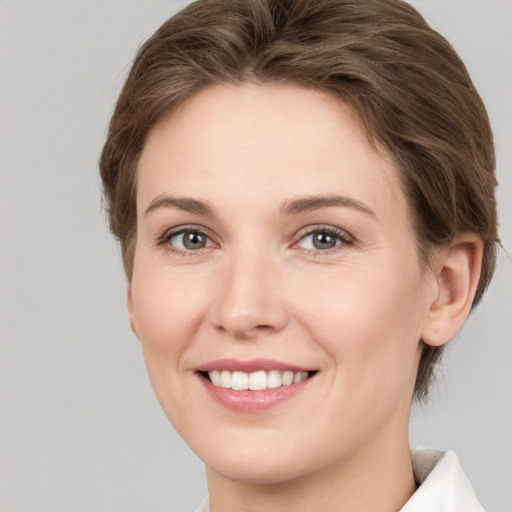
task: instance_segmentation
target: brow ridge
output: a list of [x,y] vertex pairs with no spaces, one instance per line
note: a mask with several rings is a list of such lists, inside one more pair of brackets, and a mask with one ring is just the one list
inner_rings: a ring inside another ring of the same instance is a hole
[[168,208],[173,207],[192,213],[203,215],[213,215],[214,211],[210,204],[206,202],[186,197],[173,197],[166,195],[161,195],[151,201],[149,205],[144,212],[144,216],[146,216],[153,211],[162,208]]
[[[374,212],[363,203],[355,199],[346,196],[334,195],[315,195],[313,196],[301,196],[293,198],[284,202],[280,209],[280,215],[289,216],[305,213],[323,208],[334,207],[341,207],[352,208],[370,215],[375,216]],[[165,195],[161,195],[154,199],[145,210],[144,217],[156,209],[174,207],[192,213],[203,215],[214,215],[214,211],[212,207],[209,203],[195,199],[184,197],[173,197]]]
[[284,202],[280,210],[280,214],[285,216],[298,214],[312,211],[323,208],[332,207],[343,207],[355,209],[369,215],[375,216],[374,212],[367,206],[363,203],[355,199],[346,196],[336,195],[319,196],[315,195],[313,196],[300,196]]

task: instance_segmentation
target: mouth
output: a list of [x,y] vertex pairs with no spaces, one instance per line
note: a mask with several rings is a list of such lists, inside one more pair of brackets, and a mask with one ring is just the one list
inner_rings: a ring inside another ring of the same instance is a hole
[[294,384],[298,384],[312,377],[317,371],[302,371],[294,372],[290,370],[283,371],[275,369],[270,370],[258,370],[250,373],[241,371],[218,370],[206,371],[199,371],[200,376],[210,382],[213,386],[226,389],[231,389],[237,391],[243,391],[247,390],[256,391],[260,391],[292,386]]
[[196,374],[210,396],[218,403],[236,412],[260,413],[269,410],[303,392],[319,371],[277,361],[261,359],[246,361],[223,359],[201,365],[196,370]]

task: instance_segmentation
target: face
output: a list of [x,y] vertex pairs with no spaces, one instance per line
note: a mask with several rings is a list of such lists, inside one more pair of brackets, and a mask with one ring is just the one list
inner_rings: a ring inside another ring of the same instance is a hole
[[406,442],[409,410],[420,352],[419,345],[432,286],[419,261],[408,208],[391,159],[371,147],[352,109],[324,93],[292,86],[246,85],[239,87],[214,86],[195,95],[157,125],[149,134],[138,168],[138,230],[133,275],[128,294],[128,306],[133,330],[141,341],[151,382],[165,413],[186,442],[206,463],[209,473],[244,482],[282,482],[342,465],[393,443]]

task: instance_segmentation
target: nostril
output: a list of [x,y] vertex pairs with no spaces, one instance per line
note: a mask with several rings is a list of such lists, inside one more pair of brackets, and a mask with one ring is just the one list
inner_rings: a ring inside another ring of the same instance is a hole
[[262,297],[249,301],[247,297],[234,296],[224,300],[219,299],[214,305],[211,310],[211,322],[215,327],[218,332],[228,333],[238,339],[250,339],[259,336],[268,335],[280,331],[286,326],[288,319],[286,311],[282,304],[273,302],[272,300],[266,300]]
[[219,324],[215,326],[216,330],[223,333],[228,333],[237,339],[243,340],[244,339],[252,339],[261,335],[268,335],[278,331],[280,329],[268,324],[263,324],[251,325],[250,322],[246,323],[238,321],[238,322]]

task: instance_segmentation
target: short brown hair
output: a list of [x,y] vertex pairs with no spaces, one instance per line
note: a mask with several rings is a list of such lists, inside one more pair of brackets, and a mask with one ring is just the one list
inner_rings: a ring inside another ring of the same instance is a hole
[[[100,160],[100,169],[111,230],[120,241],[126,273],[131,278],[136,237],[136,176],[137,164],[149,131],[162,116],[199,90],[212,84],[271,83],[291,83],[327,91],[353,106],[359,114],[371,141],[383,144],[395,159],[413,219],[421,261],[428,262],[429,248],[450,243],[456,233],[473,232],[483,240],[484,248],[482,271],[473,305],[479,302],[492,277],[496,255],[497,231],[493,139],[486,110],[461,60],[448,42],[428,25],[417,11],[401,0],[199,0],[166,21],[139,50],[116,105]],[[415,387],[415,398],[424,398],[442,349],[424,345]]]

